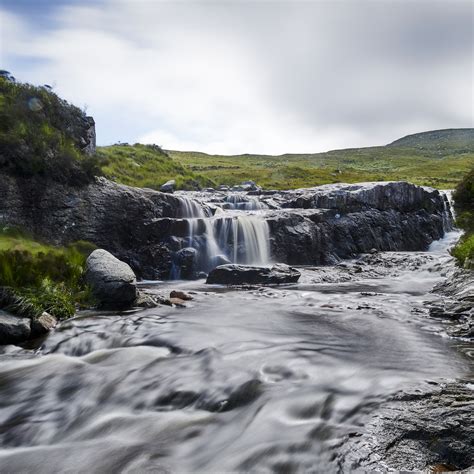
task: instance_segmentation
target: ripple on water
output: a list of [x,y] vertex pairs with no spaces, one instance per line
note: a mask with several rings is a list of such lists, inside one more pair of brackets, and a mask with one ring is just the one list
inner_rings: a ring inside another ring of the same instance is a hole
[[384,400],[401,387],[429,378],[452,377],[465,372],[466,363],[458,351],[472,358],[471,348],[440,336],[422,306],[430,287],[439,277],[440,268],[425,272],[424,268],[405,270],[394,265],[398,277],[389,269],[377,278],[351,276],[351,282],[311,283],[315,269],[304,270],[301,286],[244,290],[216,288],[209,292],[200,282],[158,285],[158,291],[180,288],[197,290],[192,306],[182,309],[163,307],[122,315],[104,314],[68,321],[46,339],[37,358],[22,352],[4,351],[0,368],[0,462],[4,472],[62,472],[79,468],[84,472],[140,472],[145,470],[193,472],[234,471],[306,471],[334,472],[334,455],[345,436],[360,430],[370,413]]

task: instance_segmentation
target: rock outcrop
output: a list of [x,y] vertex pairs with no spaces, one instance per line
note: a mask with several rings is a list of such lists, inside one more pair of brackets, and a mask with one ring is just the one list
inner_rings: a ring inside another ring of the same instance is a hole
[[171,249],[180,248],[172,245],[171,221],[179,215],[181,200],[171,195],[147,189],[138,189],[117,184],[100,177],[94,183],[81,187],[76,187],[47,183],[41,180],[19,178],[0,174],[0,225],[9,225],[22,227],[30,232],[37,238],[55,244],[66,244],[80,240],[90,241],[100,248],[107,250],[129,264],[140,276],[152,279],[169,278],[171,263]]
[[[329,264],[375,249],[383,251],[425,250],[432,241],[442,237],[453,223],[446,197],[436,190],[401,182],[326,185],[313,188],[288,191],[241,191],[230,191],[165,193],[120,185],[101,178],[91,184],[76,188],[59,184],[52,186],[37,180],[0,175],[0,223],[24,227],[38,238],[57,244],[65,244],[79,240],[87,240],[108,251],[131,266],[138,277],[149,279],[166,279],[171,277],[192,278],[209,269],[199,267],[207,259],[194,248],[197,241],[201,248],[209,248],[209,232],[225,230],[227,223],[213,227],[206,224],[205,219],[222,220],[226,212],[250,212],[257,219],[266,220],[269,230],[268,246],[274,261],[290,264]],[[231,261],[247,261],[241,258],[247,244],[240,239],[235,252],[235,234],[228,232],[222,251],[211,256],[215,265]]]
[[123,309],[131,307],[135,302],[138,295],[136,281],[136,277],[129,265],[121,261],[105,250],[101,249],[97,249],[87,258],[86,265],[85,281],[91,286],[93,294],[98,303],[99,307],[109,309]]
[[229,264],[219,266],[212,270],[209,274],[206,281],[207,284],[240,285],[267,285],[291,283],[296,283],[302,274],[299,271],[284,264],[278,264],[271,267],[261,267],[246,265]]
[[472,408],[474,401],[473,391],[468,380],[443,383],[433,382],[410,392],[400,392],[382,406],[360,432],[351,433],[343,443],[337,466],[343,472],[385,472],[389,471],[406,472],[437,472],[458,471],[471,468],[474,457],[474,446],[472,442],[474,435],[474,425],[468,421],[472,418]]
[[31,322],[29,318],[23,318],[12,315],[4,311],[0,310],[0,345],[7,344],[15,344],[27,340],[31,334]]
[[459,337],[472,340],[474,337],[474,271],[467,269],[457,268],[450,274],[446,280],[435,287],[433,292],[440,296],[440,300],[435,302],[430,305],[430,315],[434,317],[448,320],[450,323],[446,330],[451,337]]

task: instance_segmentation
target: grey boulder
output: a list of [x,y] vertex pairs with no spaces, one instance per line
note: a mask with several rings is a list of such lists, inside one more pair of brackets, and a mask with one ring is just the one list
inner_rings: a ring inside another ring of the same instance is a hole
[[10,344],[14,344],[25,341],[30,337],[31,331],[31,326],[30,319],[18,317],[10,314],[4,311],[0,310],[0,345]]
[[176,181],[174,180],[169,180],[160,187],[160,191],[162,192],[169,193],[173,193],[175,189],[176,185]]
[[98,303],[99,307],[107,309],[124,309],[133,305],[137,298],[136,276],[130,266],[103,249],[96,249],[88,258],[86,262],[86,266],[85,281],[92,287],[92,292]]
[[209,274],[206,281],[207,284],[241,285],[246,284],[255,284],[264,285],[292,283],[297,282],[301,275],[299,271],[289,266],[282,264],[277,264],[271,267],[263,267],[234,264],[228,264],[219,266],[213,269]]

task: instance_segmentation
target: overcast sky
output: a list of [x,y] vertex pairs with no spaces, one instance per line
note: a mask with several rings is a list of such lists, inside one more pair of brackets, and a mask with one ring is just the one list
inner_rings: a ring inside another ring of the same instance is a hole
[[210,1],[95,0],[0,0],[0,68],[10,70],[19,80],[39,84],[51,84],[59,95],[88,111],[96,119],[99,144],[110,144],[118,141],[156,143],[168,149],[193,150],[224,154],[248,152],[260,153],[313,152],[339,148],[385,144],[407,134],[432,129],[474,126],[473,79],[474,1],[393,0],[271,1]]

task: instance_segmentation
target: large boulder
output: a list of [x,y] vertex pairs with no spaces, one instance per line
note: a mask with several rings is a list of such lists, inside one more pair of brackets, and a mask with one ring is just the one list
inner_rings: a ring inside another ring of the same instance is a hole
[[277,264],[271,267],[262,267],[246,265],[232,264],[218,266],[209,273],[206,282],[208,284],[241,285],[246,284],[260,284],[258,285],[293,283],[297,282],[301,275],[300,272],[293,268],[283,264]]
[[129,265],[121,261],[105,250],[101,249],[96,249],[88,258],[86,262],[86,267],[85,280],[91,287],[94,296],[97,300],[99,307],[110,309],[123,309],[131,306],[135,303],[137,296],[136,276]]
[[10,314],[4,311],[0,310],[0,345],[11,344],[16,344],[25,341],[30,337],[31,331],[31,324],[30,319],[18,317]]

